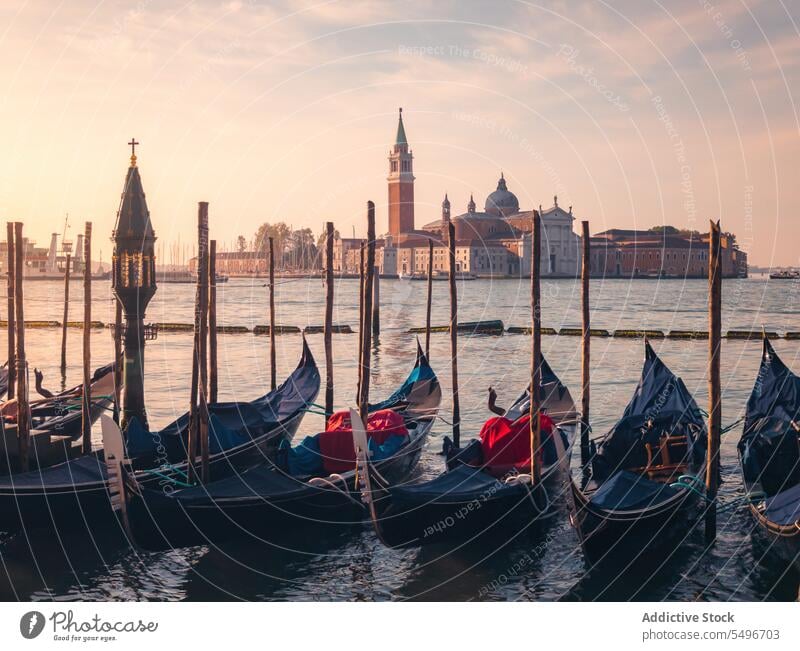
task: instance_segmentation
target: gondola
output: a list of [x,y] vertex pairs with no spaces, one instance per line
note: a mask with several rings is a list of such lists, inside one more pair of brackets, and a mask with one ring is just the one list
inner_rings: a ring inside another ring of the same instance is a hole
[[[31,418],[30,426],[32,430],[46,431],[55,436],[60,436],[74,440],[81,436],[82,429],[81,396],[82,384],[47,398],[34,400],[30,406]],[[90,417],[92,422],[96,421],[100,414],[112,407],[115,398],[114,385],[114,363],[96,369],[90,380]],[[16,436],[16,423],[4,422],[3,427],[6,434]]]
[[[320,384],[320,375],[313,356],[304,339],[300,363],[286,381],[275,390],[250,402],[223,402],[209,405],[210,474],[212,478],[222,478],[262,463],[265,457],[275,453],[281,440],[291,440],[309,406],[316,398]],[[13,532],[20,528],[85,526],[89,523],[114,520],[108,494],[108,477],[103,451],[99,450],[88,455],[41,470],[0,477],[0,531]],[[189,425],[189,415],[185,414],[160,431],[149,431],[134,419],[128,426],[125,443],[135,476],[142,485],[168,490],[187,478],[186,441]]]
[[[542,407],[556,425],[542,444],[542,481],[534,488],[530,482],[529,390],[524,391],[502,417],[490,419],[483,427],[481,440],[473,440],[462,448],[455,448],[449,439],[445,439],[446,470],[432,480],[413,483],[398,483],[385,476],[367,455],[360,455],[363,499],[368,504],[372,523],[381,541],[388,546],[397,548],[466,541],[479,536],[502,536],[504,540],[534,525],[544,523],[555,515],[554,503],[567,470],[570,451],[575,439],[577,416],[572,396],[542,358]],[[498,438],[500,453],[487,447],[487,432],[502,434],[507,431],[512,438]]]
[[[277,534],[281,531],[295,532],[311,528],[316,536],[361,522],[366,514],[357,486],[354,449],[349,414],[340,411],[329,418],[327,431],[307,438],[294,448],[285,444],[275,460],[221,480],[167,492],[142,486],[136,477],[123,469],[124,484],[119,491],[125,495],[127,520],[131,537],[144,549],[160,549],[221,542],[238,534]],[[412,371],[400,388],[384,401],[369,406],[369,433],[376,466],[383,475],[396,481],[406,478],[416,466],[439,408],[441,391],[438,380],[418,344],[416,362]],[[114,431],[113,423],[105,422],[104,430]]]
[[800,568],[800,425],[797,420],[800,409],[800,378],[789,370],[775,352],[765,336],[763,343],[763,353],[758,375],[747,405],[743,434],[738,445],[741,470],[746,493],[750,499],[749,509],[759,529],[766,538],[768,551]]
[[686,534],[689,526],[699,514],[698,502],[703,484],[707,429],[701,411],[681,379],[661,361],[649,343],[645,341],[645,359],[639,383],[621,418],[592,450],[590,466],[585,469],[573,469],[571,481],[572,507],[569,519],[577,531],[587,560],[594,563],[602,561],[632,565],[641,557],[664,548]]

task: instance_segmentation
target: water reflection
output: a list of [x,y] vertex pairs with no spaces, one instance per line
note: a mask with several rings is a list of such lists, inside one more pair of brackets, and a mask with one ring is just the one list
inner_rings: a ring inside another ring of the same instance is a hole
[[[353,599],[489,600],[624,599],[646,600],[797,599],[797,573],[776,564],[751,535],[753,524],[743,508],[721,514],[717,544],[707,551],[697,530],[668,558],[646,559],[645,571],[587,570],[563,503],[560,515],[535,536],[523,534],[511,540],[484,540],[450,549],[394,550],[384,549],[365,525],[326,536],[277,532],[265,540],[241,540],[217,547],[197,547],[162,553],[143,553],[131,547],[118,530],[56,536],[33,533],[0,543],[0,597],[7,599]],[[596,328],[705,329],[706,287],[704,281],[607,281],[592,284],[592,320]],[[498,390],[498,403],[509,404],[529,382],[529,337],[517,335],[458,338],[462,429],[466,438],[476,435],[487,416],[485,391],[490,384]],[[372,399],[387,397],[405,377],[414,361],[415,340],[406,330],[425,323],[425,283],[382,280],[382,332],[373,342]],[[618,417],[637,383],[643,356],[642,341],[599,337],[592,341],[592,423],[595,436],[603,433]],[[188,409],[192,340],[189,334],[163,333],[146,347],[146,400],[152,426],[161,427]],[[797,297],[783,285],[755,280],[725,281],[724,329],[765,327],[779,331],[796,330]],[[248,400],[262,394],[269,383],[268,338],[248,334],[219,336],[220,399]],[[502,319],[507,326],[529,324],[529,281],[477,281],[459,284],[460,320]],[[760,352],[759,342],[724,341],[722,355],[723,425],[740,417],[757,371]],[[29,361],[66,387],[81,382],[81,339],[77,330],[69,331],[66,374],[60,372],[60,331],[32,329],[26,333]],[[219,324],[252,326],[267,322],[267,293],[261,281],[232,280],[219,288]],[[705,372],[707,341],[653,340],[657,352],[683,380],[702,406],[708,400]],[[278,284],[278,323],[301,326],[323,322],[323,287],[319,279]],[[543,325],[558,328],[580,324],[580,294],[573,280],[543,281]],[[335,402],[337,409],[354,405],[358,358],[357,335],[334,334]],[[580,343],[578,337],[543,336],[544,355],[577,399],[580,382]],[[187,285],[163,285],[148,308],[148,322],[192,322],[193,288]],[[63,289],[60,283],[38,282],[26,286],[26,316],[32,320],[61,319]],[[721,501],[728,502],[742,495],[735,450],[739,429],[723,438]],[[442,417],[450,419],[449,336],[435,332],[431,338],[431,364],[440,376],[443,394]],[[358,319],[357,280],[337,280],[334,322],[356,326]],[[450,427],[438,421],[422,456],[417,476],[431,478],[442,470],[441,444]],[[300,336],[280,335],[277,342],[278,376],[286,376],[300,356]],[[108,282],[93,287],[93,316],[107,323],[115,320]],[[446,283],[434,283],[433,324],[446,324],[450,318]],[[108,330],[92,331],[92,358],[100,363],[113,356],[113,342]],[[774,347],[788,365],[800,371],[800,341],[777,340]],[[317,432],[323,425],[321,416],[307,415],[297,437]],[[320,365],[324,360],[322,335],[309,335],[309,343]],[[81,304],[70,304],[70,320],[80,319]]]

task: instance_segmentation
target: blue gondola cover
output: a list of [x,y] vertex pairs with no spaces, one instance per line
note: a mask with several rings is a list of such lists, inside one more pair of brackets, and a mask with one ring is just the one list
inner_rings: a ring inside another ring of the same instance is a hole
[[766,337],[763,343],[763,354],[757,378],[748,401],[743,434],[738,444],[742,460],[744,475],[749,482],[759,481],[767,494],[774,495],[800,483],[800,442],[796,425],[800,408],[800,378],[789,370],[775,352]]

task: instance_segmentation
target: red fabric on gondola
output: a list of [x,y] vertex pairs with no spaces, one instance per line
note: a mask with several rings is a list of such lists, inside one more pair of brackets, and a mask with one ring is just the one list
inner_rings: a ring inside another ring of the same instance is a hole
[[[353,443],[350,417],[348,411],[341,411],[333,414],[329,419],[326,431],[319,434],[318,438],[321,454],[323,458],[323,467],[326,472],[331,473],[347,472],[355,467],[355,453]],[[385,409],[368,414],[367,437],[379,445],[385,443],[388,437],[395,435],[408,436],[408,430],[402,416],[393,410]]]
[[[485,422],[480,433],[480,437],[484,463],[492,475],[501,476],[513,470],[530,473],[530,450],[531,446],[529,425],[531,417],[527,414],[512,422],[504,417],[491,418]],[[540,413],[540,428],[542,439],[552,433],[554,423],[548,415]]]

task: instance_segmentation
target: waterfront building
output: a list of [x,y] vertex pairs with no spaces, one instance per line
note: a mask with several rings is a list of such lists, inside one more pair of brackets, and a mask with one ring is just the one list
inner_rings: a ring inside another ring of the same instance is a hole
[[[620,229],[611,229],[592,236],[590,246],[590,269],[592,275],[610,277],[708,277],[708,233],[680,232]],[[735,236],[731,233],[723,233],[721,237],[721,260],[723,277],[746,277],[748,273],[747,254],[738,247]]]

